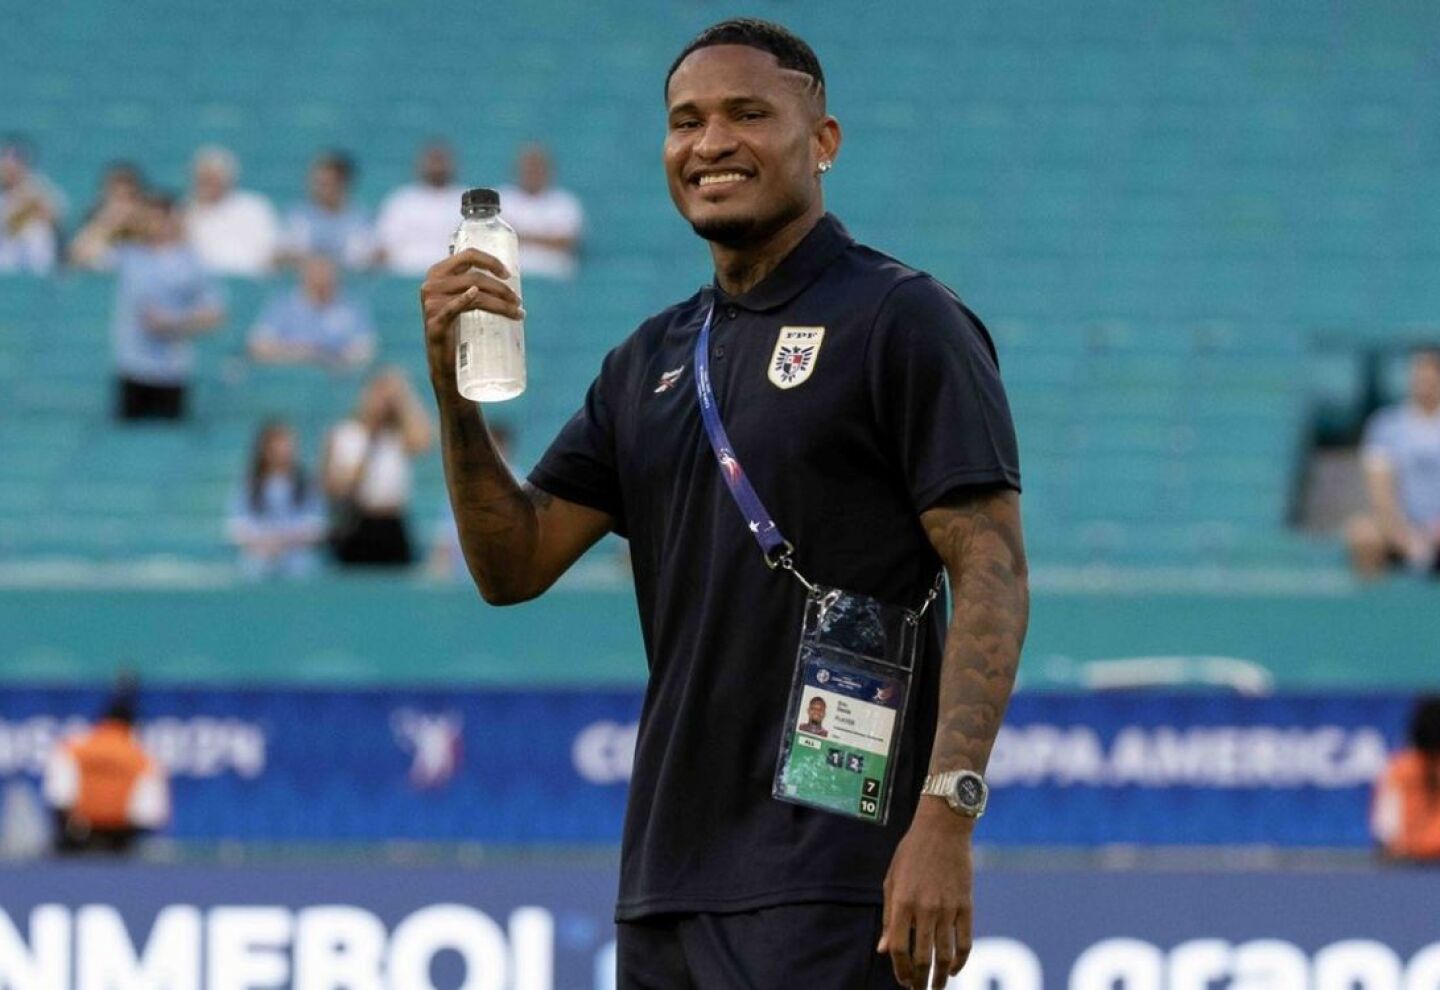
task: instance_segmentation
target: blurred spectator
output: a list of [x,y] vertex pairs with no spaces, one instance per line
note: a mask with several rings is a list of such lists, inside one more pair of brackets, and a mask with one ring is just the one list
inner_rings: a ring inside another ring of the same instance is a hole
[[316,255],[308,258],[300,265],[300,285],[270,298],[250,333],[247,348],[256,362],[275,364],[313,363],[335,368],[354,368],[370,362],[375,349],[373,324],[367,308],[341,294],[336,265],[327,257]]
[[409,275],[423,275],[431,265],[448,255],[450,239],[460,220],[460,200],[462,188],[455,184],[455,162],[452,150],[443,142],[433,142],[424,147],[417,161],[418,181],[398,188],[387,196],[380,209],[376,229],[380,261],[393,272]]
[[17,135],[0,141],[0,273],[47,274],[56,265],[58,251],[58,227],[66,208],[65,198],[48,179],[33,170],[33,150],[30,144]]
[[65,854],[84,852],[125,853],[140,835],[163,826],[170,814],[169,788],[163,769],[147,754],[133,732],[136,719],[134,685],[122,687],[108,705],[98,724],[88,732],[63,742],[47,763],[42,783],[43,796],[54,812],[57,820],[56,851]]
[[[463,580],[469,576],[452,507],[447,500],[441,515],[435,523],[426,569],[430,576],[442,580]],[[513,432],[505,423],[488,420],[488,428],[497,451],[504,460],[509,463]]]
[[1393,756],[1378,782],[1372,810],[1372,832],[1386,854],[1397,858],[1440,859],[1440,695],[1420,700],[1413,715],[1409,735],[1409,747]]
[[251,579],[278,577],[297,578],[312,575],[319,567],[318,547],[328,535],[323,495],[298,462],[296,438],[293,428],[281,421],[269,421],[261,427],[255,440],[247,477],[232,498],[226,528],[229,541],[238,547],[242,572]]
[[1411,363],[1408,402],[1376,411],[1366,426],[1361,452],[1370,511],[1349,520],[1346,535],[1354,568],[1365,577],[1376,577],[1390,567],[1405,566],[1418,573],[1440,573],[1440,349],[1428,348],[1415,352]]
[[216,274],[251,276],[263,274],[271,268],[278,242],[278,222],[275,211],[268,199],[256,193],[235,189],[234,183],[238,177],[238,163],[230,150],[209,145],[196,153],[193,166],[193,190],[186,207],[185,221],[187,236],[205,267]]
[[377,374],[365,387],[355,414],[333,428],[327,447],[324,471],[326,491],[332,501],[332,548],[342,564],[396,566],[410,564],[414,558],[406,520],[412,485],[411,458],[427,450],[433,440],[430,420],[402,372],[392,369]]
[[220,292],[184,240],[181,215],[175,199],[160,194],[149,199],[138,223],[145,236],[140,243],[119,245],[113,249],[118,279],[112,329],[118,380],[117,417],[123,420],[184,418],[187,386],[194,369],[194,337],[216,327],[225,318]]
[[71,263],[78,267],[107,271],[113,266],[112,247],[143,238],[143,220],[146,203],[146,192],[144,179],[137,167],[129,162],[115,162],[107,167],[102,177],[99,197],[70,243],[69,256]]
[[518,234],[520,247],[519,260],[522,277],[569,279],[575,275],[577,250],[583,223],[583,211],[579,200],[573,193],[552,185],[552,162],[543,147],[533,144],[522,149],[517,160],[518,186],[505,186],[500,190],[502,215]]
[[349,201],[355,168],[353,160],[343,152],[329,151],[320,155],[311,166],[309,174],[309,200],[294,206],[286,214],[281,237],[281,260],[288,263],[313,254],[324,255],[341,267],[362,268],[370,264],[375,250],[370,218],[365,210]]

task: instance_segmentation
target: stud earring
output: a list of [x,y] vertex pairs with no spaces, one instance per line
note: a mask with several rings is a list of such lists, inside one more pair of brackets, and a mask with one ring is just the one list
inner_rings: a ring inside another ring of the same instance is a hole
[[818,163],[817,169],[819,174],[823,174],[829,171],[832,166],[832,162],[828,160],[823,160]]

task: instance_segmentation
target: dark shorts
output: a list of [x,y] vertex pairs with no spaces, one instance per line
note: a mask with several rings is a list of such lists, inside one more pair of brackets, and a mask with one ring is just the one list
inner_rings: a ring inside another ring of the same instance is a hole
[[881,908],[874,906],[799,903],[734,914],[670,914],[617,924],[617,990],[773,990],[784,987],[833,988],[837,990],[897,990],[889,958],[874,952],[881,933]]
[[362,516],[357,519],[354,526],[343,535],[332,540],[332,548],[338,562],[346,566],[406,566],[413,562],[413,553],[405,520],[397,516]]
[[117,391],[116,418],[124,421],[147,420],[179,420],[185,417],[186,386],[180,385],[158,385],[139,382],[121,376],[117,381]]

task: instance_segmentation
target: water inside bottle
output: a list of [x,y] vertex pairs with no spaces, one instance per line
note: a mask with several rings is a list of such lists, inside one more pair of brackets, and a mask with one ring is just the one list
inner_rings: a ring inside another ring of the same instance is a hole
[[470,401],[489,402],[503,401],[516,397],[524,391],[526,384],[523,337],[513,321],[492,314],[466,313],[463,317],[482,317],[474,320],[462,320],[457,330],[457,381],[461,395]]
[[[456,379],[460,395],[470,401],[497,402],[514,398],[525,390],[526,378],[523,323],[489,312],[476,310],[462,313],[456,321]],[[506,282],[519,294],[518,242],[512,229],[492,212],[489,216],[466,217],[456,232],[451,251],[473,246],[495,256],[513,273]]]

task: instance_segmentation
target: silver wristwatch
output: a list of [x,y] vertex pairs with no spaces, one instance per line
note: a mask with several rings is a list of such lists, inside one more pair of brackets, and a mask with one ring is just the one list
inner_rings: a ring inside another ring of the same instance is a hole
[[942,797],[953,811],[964,816],[977,819],[984,814],[988,801],[988,787],[982,775],[970,770],[959,770],[927,775],[920,794]]

